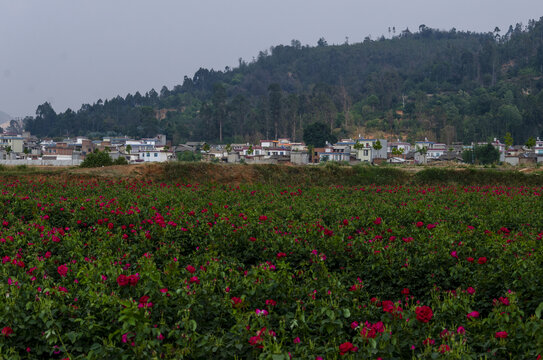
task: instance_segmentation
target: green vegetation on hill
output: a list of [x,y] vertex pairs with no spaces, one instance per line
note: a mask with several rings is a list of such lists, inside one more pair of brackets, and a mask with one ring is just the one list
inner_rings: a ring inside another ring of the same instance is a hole
[[84,105],[76,112],[70,109],[57,114],[47,102],[37,107],[36,118],[26,118],[26,128],[38,136],[56,136],[62,134],[95,136],[121,134],[133,136],[151,136],[163,132],[176,143],[188,140],[202,140],[227,143],[242,142],[265,138],[289,137],[295,140],[303,139],[303,129],[315,122],[327,124],[337,138],[380,131],[403,136],[409,140],[425,137],[446,143],[481,141],[511,133],[515,143],[524,143],[528,138],[543,135],[543,18],[525,26],[518,24],[504,32],[497,28],[493,32],[481,33],[436,30],[421,25],[416,33],[405,30],[389,39],[382,38],[355,44],[329,45],[322,38],[316,47],[304,46],[297,40],[262,51],[250,64],[240,59],[238,67],[221,71],[200,68],[192,78],[185,77],[183,83],[171,89],[152,90],[142,95],[138,93]]

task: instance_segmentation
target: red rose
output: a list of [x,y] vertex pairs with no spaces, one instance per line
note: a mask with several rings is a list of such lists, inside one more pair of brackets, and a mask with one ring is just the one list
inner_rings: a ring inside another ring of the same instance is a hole
[[62,265],[57,268],[57,272],[59,273],[61,277],[65,277],[68,271],[68,267],[66,265]]
[[431,308],[427,306],[420,306],[415,309],[416,317],[417,320],[423,323],[427,323],[431,320],[433,316],[433,312]]
[[375,225],[380,225],[382,223],[382,219],[383,218],[379,217],[375,219],[374,222]]
[[231,297],[232,307],[237,308],[241,307],[243,302],[243,299],[236,297]]
[[480,314],[477,311],[473,311],[469,313],[468,312],[467,317],[468,319],[473,318],[478,318]]
[[508,298],[506,297],[500,297],[499,300],[500,303],[506,306],[509,306],[510,304],[510,302]]
[[137,273],[136,275],[132,275],[128,276],[128,281],[131,286],[135,286],[138,282],[139,280],[139,276]]
[[429,345],[433,345],[435,344],[435,340],[430,338],[426,338],[423,342],[423,345],[427,346]]
[[485,264],[487,262],[487,258],[485,257],[480,257],[478,260],[478,264]]
[[422,221],[420,221],[416,223],[416,227],[420,227],[419,228],[425,225],[424,224]]
[[504,331],[500,331],[495,333],[495,338],[504,338],[504,339],[508,337],[508,333]]
[[187,271],[192,274],[193,273],[197,270],[196,269],[195,267],[191,265],[187,265],[186,268]]
[[358,348],[353,346],[353,344],[349,342],[345,342],[339,346],[340,355],[342,356],[348,353],[349,352],[357,352]]
[[13,328],[8,327],[4,327],[1,332],[2,336],[8,337],[9,336],[14,333],[12,329]]
[[116,280],[119,286],[125,286],[129,284],[129,279],[126,275],[122,274],[120,274]]

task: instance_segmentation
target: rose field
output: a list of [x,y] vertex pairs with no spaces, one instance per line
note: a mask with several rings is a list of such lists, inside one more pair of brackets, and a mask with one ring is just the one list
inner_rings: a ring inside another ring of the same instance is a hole
[[542,187],[385,185],[349,186],[224,185],[160,182],[148,180],[76,179],[62,181],[27,177],[0,181],[0,297],[0,359],[441,359],[539,359],[543,351],[543,212]]

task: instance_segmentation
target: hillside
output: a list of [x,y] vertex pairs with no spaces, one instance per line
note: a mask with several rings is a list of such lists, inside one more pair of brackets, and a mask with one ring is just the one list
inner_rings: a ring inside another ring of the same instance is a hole
[[159,132],[164,133],[176,143],[188,140],[204,140],[223,143],[252,141],[264,138],[288,137],[300,141],[305,126],[316,121],[327,123],[338,137],[382,133],[411,140],[423,137],[449,143],[454,141],[469,142],[504,136],[509,131],[517,144],[541,135],[543,129],[543,18],[525,26],[518,24],[505,31],[499,29],[486,33],[435,30],[421,25],[416,33],[406,29],[391,38],[369,39],[357,44],[329,45],[321,38],[316,47],[304,46],[294,39],[290,45],[280,45],[261,52],[249,64],[241,59],[238,67],[222,71],[199,69],[192,78],[185,77],[183,83],[171,89],[151,90],[144,94],[137,93],[84,105],[76,112],[70,110],[57,114],[48,103],[38,106],[36,118],[27,118],[26,128],[38,136],[56,136],[62,134],[95,136],[121,134],[133,136],[151,136]]

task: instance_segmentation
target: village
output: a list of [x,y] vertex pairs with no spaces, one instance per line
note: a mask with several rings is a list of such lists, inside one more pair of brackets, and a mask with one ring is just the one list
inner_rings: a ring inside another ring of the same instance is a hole
[[[261,140],[256,144],[245,143],[235,144],[210,144],[203,141],[173,145],[163,134],[150,138],[137,139],[126,137],[105,137],[100,140],[92,140],[85,137],[66,138],[61,141],[50,139],[40,139],[23,130],[19,133],[5,132],[0,137],[0,165],[30,165],[79,166],[87,155],[96,151],[107,151],[113,160],[123,157],[131,164],[152,162],[185,161],[202,161],[224,163],[311,165],[328,162],[338,162],[352,164],[363,163],[380,165],[384,163],[403,164],[434,164],[446,162],[462,162],[477,163],[477,159],[463,159],[463,152],[488,143],[483,142],[467,145],[456,143],[449,144],[434,142],[424,139],[413,143],[360,136],[356,139],[344,139],[332,144],[326,143],[325,147],[312,147],[300,142],[293,142],[286,138],[280,138],[276,140]],[[517,145],[508,146],[497,139],[489,142],[499,153],[499,162],[514,166],[543,163],[543,140],[536,138],[535,146]]]

